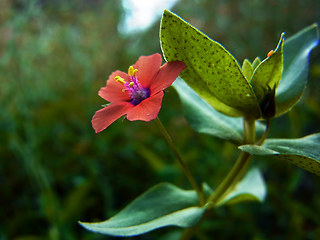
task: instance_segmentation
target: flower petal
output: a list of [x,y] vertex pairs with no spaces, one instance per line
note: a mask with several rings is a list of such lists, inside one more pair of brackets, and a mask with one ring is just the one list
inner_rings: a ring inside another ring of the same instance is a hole
[[128,111],[127,114],[127,119],[131,121],[139,120],[146,121],[150,121],[156,118],[157,117],[161,107],[161,104],[164,93],[162,91],[144,100],[133,108]]
[[168,62],[166,63],[161,67],[159,72],[157,76],[153,80],[150,86],[151,95],[163,90],[169,87],[176,79],[179,75],[186,67],[185,63],[180,61],[171,61],[173,62]]
[[93,117],[91,122],[94,129],[96,133],[98,133],[105,129],[112,123],[116,120],[123,115],[127,113],[127,111],[131,108],[135,106],[131,104],[126,102],[118,102],[116,103],[112,103],[106,107],[97,111],[96,112]]
[[124,89],[124,85],[119,82],[118,83],[115,79],[116,76],[120,76],[122,78],[126,81],[129,81],[129,75],[121,71],[117,70],[110,75],[108,81],[107,79],[106,87],[102,87],[99,92],[99,96],[110,102],[121,101],[130,101],[130,98],[127,92],[123,92],[122,90]]
[[158,53],[148,56],[141,56],[133,67],[136,69],[138,69],[137,74],[137,78],[142,86],[146,88],[149,88],[152,81],[156,76],[161,66],[162,62],[162,56]]

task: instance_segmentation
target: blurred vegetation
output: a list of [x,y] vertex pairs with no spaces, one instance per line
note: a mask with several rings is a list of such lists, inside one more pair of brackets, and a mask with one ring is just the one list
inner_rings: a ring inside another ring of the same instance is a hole
[[[76,221],[97,221],[109,218],[136,197],[158,182],[168,181],[186,188],[190,188],[154,123],[134,122],[121,119],[96,136],[90,122],[92,115],[105,103],[97,94],[110,73],[117,69],[125,71],[139,56],[160,52],[158,33],[160,20],[144,32],[125,35],[118,32],[118,23],[126,16],[120,1],[114,0],[101,1],[77,0],[71,1],[1,0],[0,5],[0,105],[1,109],[0,126],[0,185],[1,189],[0,206],[0,240],[81,239],[114,239],[89,232],[79,226]],[[320,239],[320,225],[319,178],[283,162],[258,159],[253,163],[262,167],[270,193],[264,204],[251,203],[217,209],[203,227],[203,232],[196,239]],[[281,32],[286,31],[288,36],[315,22],[320,20],[320,2],[316,0],[247,0],[243,1],[219,0],[182,0],[172,10],[215,39],[220,42],[241,61],[245,58],[254,59],[255,55],[263,56],[276,45]],[[173,89],[168,89],[160,115],[182,153],[199,181],[207,181],[211,186],[216,186],[232,165],[235,147],[212,137],[193,132],[184,119],[178,98]],[[274,121],[271,133],[272,137],[299,137],[320,131],[320,70],[319,47],[312,54],[309,86],[303,99],[289,114]],[[177,239],[177,228],[168,228],[130,239]]]

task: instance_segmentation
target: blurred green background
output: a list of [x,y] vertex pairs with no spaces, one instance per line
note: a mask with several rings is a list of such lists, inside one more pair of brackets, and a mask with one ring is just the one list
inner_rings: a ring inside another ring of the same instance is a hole
[[[168,181],[186,189],[191,188],[180,170],[154,122],[130,122],[122,118],[98,135],[94,133],[90,121],[94,113],[106,102],[97,95],[110,73],[117,69],[125,71],[141,55],[148,55],[160,51],[158,34],[160,17],[148,29],[128,34],[119,31],[130,5],[123,6],[121,0],[74,0],[70,1],[56,0],[0,0],[0,7],[0,175],[0,240],[81,239],[116,239],[86,231],[78,225],[76,221],[98,221],[107,219],[120,210],[133,199],[158,182]],[[211,221],[204,222],[201,233],[194,239],[282,239],[320,239],[320,178],[283,162],[257,158],[253,164],[261,167],[268,186],[269,193],[265,203],[246,203],[217,209],[212,215]],[[242,1],[220,0],[179,0],[171,9],[211,37],[220,42],[241,62],[245,58],[252,60],[257,56],[264,57],[269,50],[275,48],[281,32],[285,31],[289,36],[309,25],[320,20],[320,0],[246,0]],[[231,167],[236,151],[235,146],[210,136],[195,133],[185,121],[178,97],[173,88],[169,88],[163,102],[160,116],[199,182],[204,181],[215,187]],[[311,55],[309,84],[303,99],[290,113],[273,121],[271,137],[299,137],[320,131],[320,70],[319,47]],[[177,239],[180,230],[176,228],[167,228],[129,239]]]

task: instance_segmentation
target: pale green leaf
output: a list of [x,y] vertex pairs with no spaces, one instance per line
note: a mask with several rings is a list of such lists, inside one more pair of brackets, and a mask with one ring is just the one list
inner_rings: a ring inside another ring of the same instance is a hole
[[319,133],[296,139],[267,139],[263,146],[251,145],[245,145],[238,147],[243,151],[247,152],[253,155],[270,156],[277,159],[284,160],[288,161],[293,164],[308,171],[320,176],[320,135]]
[[155,186],[136,199],[116,215],[108,220],[101,222],[91,223],[79,222],[82,226],[89,230],[103,234],[115,236],[133,236],[142,234],[153,230],[159,228],[167,226],[176,226],[184,228],[191,227],[198,223],[204,214],[206,207],[198,207],[199,201],[196,192],[191,190],[183,190],[169,183],[162,183]]
[[176,15],[169,11],[165,10],[162,18],[160,30],[160,36],[161,46],[165,59],[168,61],[181,60],[188,66],[180,75],[187,83],[195,91],[206,101],[217,110],[227,115],[237,117],[242,116],[259,117],[260,115],[258,102],[251,86],[248,81],[244,76],[235,58],[218,42],[214,41],[194,27]]
[[283,49],[284,63],[284,67],[279,87],[277,88],[276,101],[276,116],[282,115],[287,112],[298,102],[302,95],[306,85],[308,77],[309,65],[309,60],[308,62],[309,55],[312,49],[318,45],[319,39],[319,29],[317,24],[314,24],[306,28],[284,41]]
[[218,205],[233,204],[240,202],[247,201],[257,201],[261,202],[265,199],[267,191],[266,186],[261,173],[258,169],[255,168],[250,170],[242,180],[236,185],[235,189],[228,194],[222,201],[218,203]]
[[[212,135],[222,139],[230,141],[236,144],[240,144],[243,143],[243,119],[239,118],[235,118],[227,116],[217,111],[205,101],[192,89],[181,79],[179,78],[174,82],[173,86],[178,93],[182,103],[185,113],[186,118],[190,124],[192,128],[198,132]],[[257,122],[257,135],[261,136],[265,130],[265,126],[259,122]]]

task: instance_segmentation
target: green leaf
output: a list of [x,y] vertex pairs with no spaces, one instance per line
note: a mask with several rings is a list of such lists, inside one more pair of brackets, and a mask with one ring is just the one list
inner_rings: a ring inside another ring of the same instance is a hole
[[261,62],[261,59],[258,57],[256,57],[252,64],[252,66],[254,70],[258,67]]
[[242,67],[242,71],[244,75],[247,79],[249,81],[251,80],[253,73],[254,70],[252,65],[248,59],[245,59],[243,62]]
[[266,196],[267,190],[266,191],[266,186],[261,173],[257,168],[254,168],[249,171],[246,175],[238,184],[233,191],[228,194],[222,201],[218,203],[218,205],[233,204],[246,201],[256,201],[263,202]]
[[243,74],[235,58],[220,44],[207,36],[176,15],[169,11],[165,10],[162,18],[160,30],[160,36],[161,46],[165,59],[168,61],[181,60],[188,66],[180,75],[187,83],[194,90],[207,102],[217,110],[229,116],[238,117],[242,116],[259,117],[260,115],[258,102],[251,86]]
[[[185,113],[186,118],[190,124],[192,128],[198,132],[212,135],[222,139],[230,141],[236,144],[240,144],[243,143],[243,119],[239,118],[235,118],[227,116],[217,111],[205,101],[192,89],[181,79],[179,78],[174,82],[173,86],[178,93],[182,103]],[[258,122],[256,127],[257,131],[257,135],[261,136],[265,130],[265,126]]]
[[251,145],[243,145],[239,147],[242,151],[248,152],[253,155],[271,156],[271,157],[282,160],[286,160],[295,165],[301,168],[320,176],[320,133],[297,139],[267,139],[263,146]]
[[276,86],[278,86],[282,75],[283,67],[283,40],[284,34],[282,34],[277,47],[275,51],[272,55],[261,62],[255,70],[252,77],[251,84],[253,89],[260,104],[264,97],[267,93],[269,89],[273,89]]
[[191,227],[198,223],[205,211],[206,207],[198,207],[199,201],[196,192],[192,190],[186,191],[168,183],[162,183],[155,186],[136,199],[118,214],[106,221],[94,223],[89,223],[79,222],[82,226],[89,230],[103,234],[115,236],[133,236],[142,234],[153,230],[159,228],[167,226],[176,226],[184,228]]
[[283,50],[283,57],[284,67],[281,80],[276,94],[276,116],[282,115],[287,112],[298,102],[302,95],[306,85],[308,76],[309,65],[308,60],[309,54],[312,49],[318,45],[319,39],[319,29],[317,24],[313,24],[299,32],[293,36],[284,41]]

